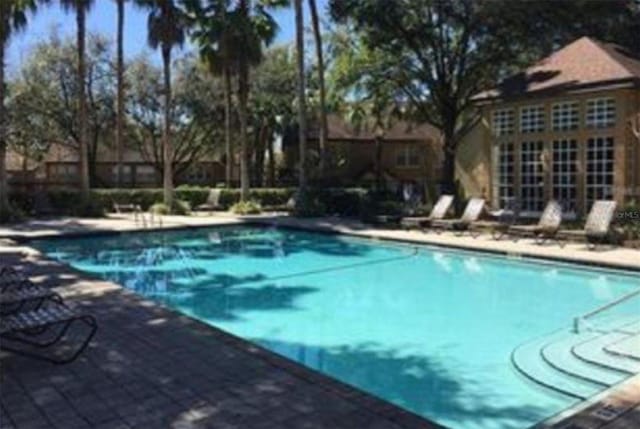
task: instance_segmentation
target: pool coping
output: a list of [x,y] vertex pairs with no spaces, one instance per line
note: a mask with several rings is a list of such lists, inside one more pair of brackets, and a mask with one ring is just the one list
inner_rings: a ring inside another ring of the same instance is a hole
[[[192,225],[178,225],[156,228],[120,230],[69,231],[40,235],[36,237],[8,237],[16,242],[28,247],[40,257],[56,263],[60,263],[28,244],[34,241],[89,237],[96,236],[114,236],[133,233],[148,233],[168,231],[195,230],[204,228],[227,227],[246,225],[259,225],[319,233],[336,236],[340,235],[385,242],[393,242],[446,250],[459,250],[471,253],[527,259],[537,262],[558,262],[574,266],[586,266],[591,268],[627,272],[633,275],[640,274],[640,267],[602,262],[592,262],[571,258],[563,258],[552,255],[546,257],[525,252],[517,253],[495,249],[481,249],[456,243],[444,244],[408,238],[399,238],[384,236],[352,230],[341,229],[334,226],[281,222],[281,218],[248,217],[244,218],[229,218],[226,222]],[[189,319],[203,328],[213,331],[226,343],[244,352],[255,356],[296,376],[319,385],[375,414],[408,428],[442,428],[445,427],[424,417],[356,387],[294,361],[247,340],[137,294],[140,298],[164,310]],[[543,427],[550,422],[560,423],[570,419],[591,406],[600,399],[605,398],[627,382],[640,376],[636,374],[606,389],[592,397],[568,407],[534,424],[531,429]],[[66,264],[62,265],[85,278],[94,280],[106,281]],[[136,293],[116,283],[107,282],[127,293]]]
[[572,265],[620,271],[627,271],[633,274],[640,274],[640,265],[630,265],[623,262],[612,263],[607,261],[585,260],[581,258],[561,257],[554,255],[541,255],[529,252],[525,250],[516,252],[496,249],[481,248],[455,243],[441,243],[430,241],[427,236],[425,240],[406,237],[390,237],[331,226],[324,226],[309,224],[286,222],[287,218],[275,217],[237,217],[226,219],[222,222],[192,225],[185,224],[142,229],[118,230],[66,231],[39,235],[34,237],[30,237],[17,234],[4,237],[19,244],[26,245],[32,241],[72,238],[83,238],[87,237],[160,232],[167,231],[194,230],[205,228],[225,227],[243,225],[254,225],[275,227],[333,235],[342,235],[378,241],[402,243],[440,249],[460,250],[478,254],[494,255],[517,259],[521,258],[545,262],[558,262]]

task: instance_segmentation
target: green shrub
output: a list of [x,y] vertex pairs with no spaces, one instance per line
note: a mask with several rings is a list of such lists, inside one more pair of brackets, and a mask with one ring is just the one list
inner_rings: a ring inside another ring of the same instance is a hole
[[628,204],[618,211],[615,221],[617,227],[622,233],[622,239],[631,241],[640,240],[640,205],[633,202]]
[[313,216],[334,215],[350,217],[358,217],[362,215],[364,208],[366,199],[367,191],[361,188],[316,188],[308,190],[305,196],[305,200],[300,201],[298,197],[296,201],[294,213],[299,216]]
[[105,208],[101,202],[95,199],[91,199],[85,203],[80,203],[73,206],[71,210],[68,214],[78,217],[104,217],[105,213]]
[[190,207],[196,207],[200,205],[205,204],[208,198],[210,192],[210,188],[205,187],[185,186],[179,186],[175,191],[175,197],[180,200],[185,201],[189,203]]
[[[90,215],[95,216],[108,211],[113,211],[114,204],[129,205],[138,205],[142,210],[146,211],[159,201],[163,201],[163,190],[156,188],[146,189],[92,189],[91,194],[91,203],[89,207],[78,207],[79,193],[75,190],[52,190],[47,193],[48,200],[55,213],[62,215]],[[320,189],[311,189],[307,192],[311,197],[300,213],[317,216],[326,214],[359,217],[363,211],[364,201],[366,190],[359,188],[324,188]],[[257,203],[264,208],[287,209],[287,204],[295,192],[296,188],[259,188],[250,190],[249,199]],[[206,202],[211,188],[203,187],[181,186],[174,191],[176,200],[184,201],[191,207],[195,207]],[[220,205],[224,208],[228,209],[240,201],[240,189],[222,189],[220,195]],[[29,213],[34,211],[34,204],[33,197],[24,192],[20,194],[12,194],[11,201],[25,212]],[[174,212],[188,212],[186,208],[174,207]]]
[[6,213],[0,213],[0,224],[5,223],[17,223],[23,221],[26,217],[25,212],[21,208],[14,204],[10,204]]
[[[256,188],[249,191],[249,199],[260,203],[261,207],[277,208],[281,208],[285,206],[290,198],[294,195],[295,189],[291,188]],[[224,208],[229,208],[240,201],[240,195],[241,193],[239,189],[222,189],[220,196],[220,205]]]
[[319,195],[311,192],[302,195],[294,197],[295,199],[293,210],[293,215],[300,217],[316,217],[325,216],[327,213],[327,207],[321,200]]
[[262,212],[262,207],[257,201],[249,200],[248,201],[240,202],[234,204],[230,209],[234,214],[245,215],[258,214]]
[[163,202],[159,202],[152,205],[148,210],[154,214],[163,215],[167,215],[171,214],[176,215],[188,215],[191,210],[189,203],[186,201],[176,199],[173,201],[173,205],[171,208]]
[[152,188],[150,189],[100,189],[92,190],[92,196],[98,200],[107,211],[112,211],[114,203],[121,204],[130,204],[139,205],[142,210],[147,210],[158,201],[163,200],[163,190]]

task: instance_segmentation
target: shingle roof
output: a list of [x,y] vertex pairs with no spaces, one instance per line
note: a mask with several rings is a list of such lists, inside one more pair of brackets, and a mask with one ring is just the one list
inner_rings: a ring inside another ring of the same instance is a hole
[[622,47],[614,44],[600,42],[588,37],[582,37],[550,55],[527,69],[504,80],[494,89],[480,93],[473,98],[477,100],[496,98],[508,98],[532,93],[554,91],[558,92],[587,87],[594,87],[626,81],[640,83],[640,56],[634,54]]
[[[404,121],[395,121],[390,129],[386,130],[384,140],[388,142],[409,142],[431,140],[436,141],[439,137],[440,133],[438,129],[428,124],[415,124]],[[375,130],[371,128],[364,128],[358,129],[350,124],[339,116],[335,114],[329,114],[327,118],[329,135],[329,140],[369,142],[375,141]],[[312,140],[318,140],[318,128],[312,124],[311,125],[308,136]]]

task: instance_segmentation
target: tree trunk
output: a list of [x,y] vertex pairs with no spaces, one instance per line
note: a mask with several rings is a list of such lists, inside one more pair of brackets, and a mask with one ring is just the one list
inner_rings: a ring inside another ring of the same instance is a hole
[[123,134],[124,122],[124,31],[124,19],[125,15],[124,6],[124,0],[117,0],[117,71],[117,80],[116,133],[115,138],[117,170],[117,187],[121,188],[123,185],[123,154],[124,138]]
[[80,170],[80,186],[82,202],[85,204],[89,203],[90,181],[88,159],[87,124],[87,111],[86,88],[85,82],[86,70],[85,58],[86,52],[85,46],[86,38],[86,12],[83,6],[79,6],[76,13],[77,25],[78,72],[79,104],[78,128],[79,144]]
[[232,153],[231,130],[231,110],[232,104],[231,95],[232,91],[231,84],[231,77],[229,67],[225,65],[223,72],[224,85],[225,121],[224,127],[225,131],[225,155],[226,159],[225,180],[227,189],[232,186],[233,176],[233,170],[234,158]]
[[449,130],[444,130],[443,140],[443,150],[444,156],[442,173],[441,184],[441,193],[455,194],[456,190],[455,181],[456,142],[454,138],[455,132],[452,128]]
[[163,190],[164,204],[171,208],[173,207],[173,156],[170,137],[171,105],[171,47],[163,44],[162,49],[164,76],[164,113],[163,136],[163,162],[164,166],[163,177]]
[[239,82],[238,89],[238,111],[240,126],[241,151],[240,155],[241,183],[241,201],[248,201],[249,192],[248,152],[247,112],[248,92],[249,85],[248,78],[248,65],[245,60],[241,60],[238,78]]
[[306,191],[307,183],[307,173],[306,169],[307,163],[307,155],[306,140],[307,136],[306,117],[305,81],[304,58],[304,19],[302,5],[302,0],[294,0],[295,10],[296,32],[297,68],[298,92],[298,114],[300,159],[299,162],[299,194],[302,195]]
[[261,187],[264,187],[265,183],[264,171],[265,157],[267,138],[269,132],[269,128],[267,125],[263,125],[260,129],[258,142],[255,153],[255,170],[256,184]]
[[0,42],[0,220],[7,218],[9,213],[8,192],[8,181],[6,165],[7,158],[6,117],[4,102],[5,102],[5,73],[5,64],[4,60],[5,54],[5,43]]
[[267,145],[267,149],[269,161],[268,169],[269,167],[268,176],[268,187],[275,187],[275,170],[274,147],[274,143],[273,134],[271,133],[268,137]]
[[325,73],[323,49],[322,38],[316,3],[316,0],[309,0],[309,4],[312,21],[318,67],[320,109],[319,144],[319,177],[324,178],[326,163],[326,157],[328,134],[326,97],[325,79],[324,75]]
[[378,193],[382,190],[382,148],[383,140],[381,136],[376,136],[375,139],[375,188]]

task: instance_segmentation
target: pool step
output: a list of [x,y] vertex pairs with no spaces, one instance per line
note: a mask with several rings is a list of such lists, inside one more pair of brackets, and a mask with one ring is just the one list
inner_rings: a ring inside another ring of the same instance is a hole
[[631,321],[621,318],[618,324],[612,323],[607,326],[610,330],[584,331],[578,334],[566,328],[527,342],[514,349],[511,356],[512,364],[517,371],[538,385],[558,393],[577,399],[586,399],[601,391],[622,381],[626,378],[640,371],[640,333],[633,333],[640,325],[636,320]]
[[541,353],[542,349],[552,341],[558,341],[566,336],[566,331],[563,330],[549,336],[545,336],[523,344],[515,349],[510,357],[514,368],[528,379],[537,384],[553,391],[576,399],[583,400],[594,395],[602,389],[602,385],[593,383],[589,381],[576,378],[560,371],[551,366],[543,358]]
[[591,363],[578,359],[572,352],[572,348],[577,345],[600,336],[596,333],[588,333],[575,334],[567,330],[561,338],[546,344],[541,350],[542,359],[553,368],[570,376],[587,381],[605,388],[621,381],[629,375],[597,364]]
[[640,372],[640,334],[630,335],[625,338],[608,345],[604,348],[607,353],[622,358],[627,358],[637,364],[638,368],[637,372]]
[[597,336],[593,339],[577,344],[572,347],[572,353],[579,359],[583,361],[602,366],[631,375],[636,373],[640,373],[640,361],[636,361],[631,359],[626,359],[606,351],[605,348],[620,341],[629,337],[627,333],[612,332],[611,333]]

